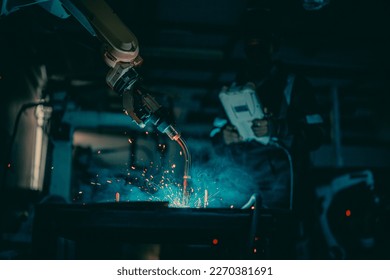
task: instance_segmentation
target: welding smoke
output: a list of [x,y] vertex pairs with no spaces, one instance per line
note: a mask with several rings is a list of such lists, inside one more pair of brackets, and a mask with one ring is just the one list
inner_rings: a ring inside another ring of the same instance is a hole
[[244,166],[240,166],[233,161],[228,157],[223,157],[214,155],[206,164],[198,164],[194,163],[192,169],[192,181],[194,192],[200,195],[204,195],[204,190],[207,189],[209,196],[209,200],[208,207],[218,208],[235,207],[239,208],[247,202],[253,193],[258,192],[255,181],[249,170]]
[[[171,207],[204,207],[205,199],[205,190],[207,190],[207,207],[216,208],[239,208],[247,202],[252,194],[256,192],[256,183],[249,170],[242,166],[237,165],[233,161],[226,157],[214,156],[205,163],[194,162],[191,172],[190,191],[190,197],[187,205],[182,205],[181,177],[173,174],[167,169],[163,175],[164,180],[162,182],[161,177],[155,175],[153,181],[148,175],[144,176],[140,173],[135,176],[138,178],[133,178],[132,182],[122,177],[111,175],[118,172],[108,169],[101,169],[93,171],[99,175],[89,185],[85,184],[80,186],[79,197],[78,201],[83,203],[96,202],[115,202],[116,192],[120,193],[120,202],[143,201],[168,201]],[[148,184],[149,188],[140,187]]]

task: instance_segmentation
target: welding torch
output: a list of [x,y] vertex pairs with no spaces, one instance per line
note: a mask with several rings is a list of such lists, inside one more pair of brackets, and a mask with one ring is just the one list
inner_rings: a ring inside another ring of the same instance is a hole
[[104,60],[110,69],[106,77],[107,84],[116,92],[122,96],[124,112],[140,127],[143,128],[149,123],[156,127],[158,131],[165,134],[172,140],[176,141],[182,149],[185,160],[183,182],[183,193],[185,198],[188,197],[188,184],[191,160],[190,154],[186,143],[182,138],[180,134],[168,120],[167,115],[165,110],[144,88],[140,87],[140,77],[136,69],[137,66],[141,65],[143,60],[139,54],[139,46],[137,38],[125,25],[104,0],[61,0],[63,5],[92,35],[100,38],[104,44]]

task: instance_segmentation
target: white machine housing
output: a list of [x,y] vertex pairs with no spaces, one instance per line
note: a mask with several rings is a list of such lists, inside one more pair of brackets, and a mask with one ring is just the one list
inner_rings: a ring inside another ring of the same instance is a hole
[[269,144],[270,138],[269,136],[260,137],[256,137],[252,131],[253,121],[255,119],[263,119],[265,116],[262,106],[257,96],[255,89],[255,85],[253,83],[249,83],[239,88],[234,84],[229,88],[224,86],[219,94],[219,98],[232,125],[233,125],[237,128],[238,132],[244,141],[248,141],[255,140],[265,145]]

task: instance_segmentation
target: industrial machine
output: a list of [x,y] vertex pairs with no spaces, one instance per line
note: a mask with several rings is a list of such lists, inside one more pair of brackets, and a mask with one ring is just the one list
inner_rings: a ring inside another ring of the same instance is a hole
[[116,92],[122,96],[123,100],[123,107],[125,112],[139,127],[143,128],[149,123],[155,126],[161,133],[165,133],[172,140],[176,141],[182,149],[184,160],[183,193],[183,200],[189,195],[187,190],[191,160],[189,152],[186,143],[181,137],[177,130],[167,121],[166,112],[158,102],[140,85],[139,76],[135,68],[142,63],[142,59],[139,53],[139,48],[137,39],[133,33],[127,28],[104,0],[85,0],[70,2],[72,1],[64,0],[62,4],[91,34],[100,38],[104,44],[104,59],[110,69],[106,77],[107,84]]
[[381,235],[379,230],[385,222],[381,216],[381,211],[385,212],[381,205],[380,197],[376,194],[374,186],[374,174],[369,170],[364,170],[343,175],[333,179],[329,185],[319,186],[316,190],[316,196],[320,204],[320,211],[319,221],[326,244],[329,255],[332,259],[342,259],[354,257],[359,258],[366,257],[374,253],[378,255],[382,255],[381,248],[383,244]]
[[138,41],[134,35],[121,21],[107,4],[105,1],[96,1],[84,0],[76,2],[80,5],[78,7],[71,2],[66,0],[61,2],[85,27],[92,23],[93,29],[87,27],[91,34],[100,38],[104,43],[104,52],[103,56],[106,63],[110,68],[106,78],[107,84],[115,91],[123,97],[123,105],[126,114],[130,116],[135,123],[142,128],[149,123],[153,124],[160,132],[165,133],[173,140],[180,138],[179,134],[172,125],[167,122],[162,106],[147,92],[139,85],[139,76],[135,68],[142,63],[142,59],[139,53]]
[[[271,239],[275,232],[273,227],[267,226],[275,223],[275,216],[262,208],[259,197],[253,199],[246,205],[246,209],[169,209],[166,202],[125,203],[119,202],[83,205],[66,203],[61,197],[50,196],[35,207],[32,243],[32,257],[45,259],[58,258],[138,258],[125,252],[132,252],[140,250],[125,250],[128,244],[150,243],[165,246],[172,246],[179,254],[174,254],[168,249],[169,255],[164,258],[179,258],[184,251],[188,254],[184,258],[228,258],[232,259],[243,258],[291,258],[292,250],[286,249],[287,244],[291,244],[292,235],[287,238],[281,236]],[[141,129],[150,124],[181,146],[185,163],[183,181],[183,205],[189,194],[188,184],[191,159],[185,142],[172,124],[167,121],[164,109],[141,85],[139,74],[136,69],[142,62],[136,37],[121,21],[104,0],[62,0],[60,1],[35,1],[53,13],[62,16],[69,12],[94,36],[98,37],[104,44],[103,58],[110,69],[106,77],[107,84],[123,98],[124,111]],[[292,227],[284,224],[284,217],[292,213],[282,211],[278,217],[278,222],[287,228]],[[69,156],[70,145],[66,142],[66,148],[57,147]],[[57,179],[58,184],[61,188],[64,181]],[[258,114],[253,117],[262,118]]]

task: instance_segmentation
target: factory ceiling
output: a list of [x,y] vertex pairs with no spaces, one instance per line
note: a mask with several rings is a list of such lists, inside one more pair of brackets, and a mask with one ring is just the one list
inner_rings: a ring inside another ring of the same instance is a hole
[[[222,85],[230,85],[245,60],[242,40],[244,13],[249,7],[265,8],[273,14],[268,26],[280,38],[281,46],[277,57],[295,71],[304,73],[320,91],[332,86],[351,86],[355,94],[375,98],[388,91],[387,78],[389,67],[389,5],[387,1],[375,0],[370,1],[356,0],[330,0],[328,5],[318,11],[308,11],[303,8],[301,0],[254,1],[232,0],[157,0],[137,1],[107,0],[113,9],[138,38],[144,63],[140,70],[146,86],[175,110],[177,121],[196,124],[209,123],[217,113],[218,102],[217,95]],[[101,58],[101,43],[86,31],[74,18],[60,19],[50,14],[38,6],[29,6],[0,19],[3,49],[12,50],[7,59],[21,62],[30,60],[45,64],[54,89],[65,82],[81,107],[89,109],[116,111],[120,106],[120,98],[106,89],[104,79],[108,68]],[[102,101],[90,103],[91,98]]]

